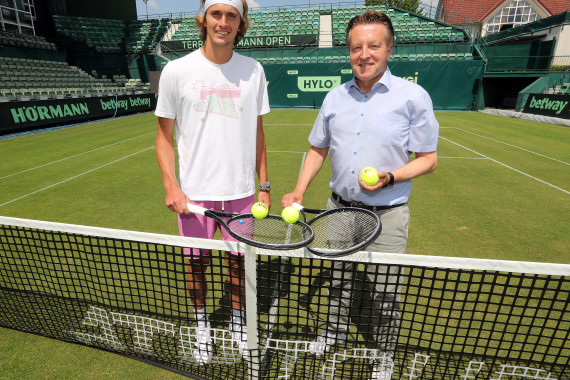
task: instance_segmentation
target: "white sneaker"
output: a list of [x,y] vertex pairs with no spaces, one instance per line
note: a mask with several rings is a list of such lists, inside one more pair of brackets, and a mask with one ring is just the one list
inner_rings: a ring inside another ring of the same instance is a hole
[[229,323],[229,328],[232,339],[236,342],[239,352],[246,360],[249,356],[249,351],[247,347],[247,326],[242,323],[236,323],[233,321]]
[[342,341],[346,340],[346,333],[336,333],[328,331],[325,331],[318,336],[314,341],[309,344],[309,351],[315,355],[320,356],[329,351],[332,347],[334,345]]
[[370,380],[390,380],[392,376],[392,373],[391,369],[387,368],[387,366],[379,363],[374,363]]
[[208,320],[206,326],[198,326],[196,329],[196,340],[192,354],[194,359],[199,365],[203,365],[208,364],[212,360],[213,354],[213,346],[211,334],[210,323]]

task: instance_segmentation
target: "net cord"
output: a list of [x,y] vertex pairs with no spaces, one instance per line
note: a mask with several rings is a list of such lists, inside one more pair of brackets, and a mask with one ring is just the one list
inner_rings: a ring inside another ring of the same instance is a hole
[[[433,267],[444,267],[456,269],[501,271],[507,272],[551,275],[570,276],[570,264],[529,262],[452,257],[360,251],[340,258],[332,257],[326,259],[367,263],[375,263]],[[245,253],[248,246],[242,243],[183,237],[177,236],[134,231],[58,223],[0,216],[0,224],[53,231],[58,231],[91,236],[95,236],[134,241],[204,249],[212,249]],[[252,248],[258,254],[280,257],[321,258],[304,248],[282,251],[258,248]]]

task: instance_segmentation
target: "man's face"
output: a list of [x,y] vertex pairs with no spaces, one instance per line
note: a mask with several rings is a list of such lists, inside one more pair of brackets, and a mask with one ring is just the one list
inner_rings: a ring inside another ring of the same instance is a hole
[[215,4],[208,8],[204,21],[207,29],[207,41],[208,41],[215,46],[222,47],[233,46],[235,38],[239,30],[241,19],[239,12],[232,6],[224,4]]
[[365,85],[370,87],[380,79],[386,70],[388,61],[392,52],[392,47],[388,43],[388,28],[382,24],[373,23],[375,24],[359,24],[353,27],[350,33],[350,43],[349,50],[351,67],[359,85]]

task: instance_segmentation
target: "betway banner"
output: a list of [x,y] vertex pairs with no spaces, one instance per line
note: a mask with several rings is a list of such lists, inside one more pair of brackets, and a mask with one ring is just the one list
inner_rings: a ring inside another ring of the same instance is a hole
[[570,119],[570,95],[539,94],[529,94],[527,101],[522,112],[558,118]]
[[[318,38],[313,34],[308,34],[306,35],[274,36],[266,36],[244,37],[238,44],[237,49],[242,48],[267,48],[276,47],[299,46],[316,44]],[[195,50],[201,47],[204,43],[199,39],[194,39],[192,40],[168,41],[161,42],[161,46],[165,46],[167,49],[175,51]]]
[[58,125],[92,119],[97,119],[123,115],[136,112],[153,111],[156,105],[156,98],[154,94],[143,94],[141,95],[133,95],[85,98],[78,98],[51,100],[0,103],[0,134],[47,126]]

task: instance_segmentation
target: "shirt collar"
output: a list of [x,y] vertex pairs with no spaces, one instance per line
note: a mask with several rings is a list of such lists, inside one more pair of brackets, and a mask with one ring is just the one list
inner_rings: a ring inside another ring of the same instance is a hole
[[[391,78],[392,76],[389,68],[387,67],[385,72],[379,80],[373,86],[371,92],[374,92],[379,90],[380,86],[384,86],[389,91],[391,87]],[[349,88],[353,87],[359,91],[362,92],[358,86],[356,82],[356,78],[354,76],[352,80],[348,82],[348,86]]]

